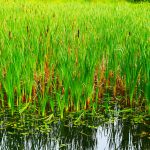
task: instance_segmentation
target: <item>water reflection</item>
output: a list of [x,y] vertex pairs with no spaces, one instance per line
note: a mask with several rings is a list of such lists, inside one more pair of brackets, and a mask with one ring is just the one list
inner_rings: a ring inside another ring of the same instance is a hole
[[[102,123],[101,119],[97,119],[91,120],[93,119],[88,118],[86,124],[80,125],[75,127],[71,125],[68,121],[60,121],[53,123],[49,125],[36,121],[37,127],[32,127],[32,124],[29,124],[22,121],[17,121],[17,117],[12,119],[8,117],[1,116],[0,121],[1,121],[0,128],[0,150],[59,150],[57,149],[68,150],[149,150],[150,144],[149,134],[150,128],[149,124],[135,124],[129,119],[115,118],[113,122],[108,123]],[[96,128],[89,128],[89,123],[92,127],[93,124],[100,125]],[[45,126],[46,130],[40,130],[39,126]],[[4,122],[11,122],[11,125],[7,124],[4,128]],[[22,126],[24,128],[19,128]],[[17,125],[20,124],[20,127]]]

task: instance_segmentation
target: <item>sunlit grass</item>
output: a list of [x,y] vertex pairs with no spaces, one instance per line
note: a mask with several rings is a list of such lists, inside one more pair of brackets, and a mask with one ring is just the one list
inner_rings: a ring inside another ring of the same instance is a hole
[[4,1],[0,3],[0,94],[0,103],[2,108],[8,106],[14,111],[14,106],[17,106],[21,113],[30,106],[33,105],[36,111],[44,115],[48,111],[59,111],[62,119],[64,111],[78,111],[82,109],[89,109],[93,111],[97,110],[99,105],[104,105],[105,109],[109,109],[109,100],[120,98],[124,106],[138,107],[142,105],[148,112],[150,105],[150,41],[150,5],[147,3],[134,5],[127,3],[122,4],[118,3],[112,4],[108,3],[86,3],[82,4],[78,3],[64,3],[60,4],[52,3],[46,3],[12,2],[8,2],[4,6]]

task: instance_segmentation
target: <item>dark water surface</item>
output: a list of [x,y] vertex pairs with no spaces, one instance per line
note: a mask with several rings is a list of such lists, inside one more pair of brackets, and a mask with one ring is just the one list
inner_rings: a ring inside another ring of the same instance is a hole
[[86,117],[82,118],[82,113],[73,120],[71,116],[61,121],[58,117],[52,119],[52,115],[44,119],[41,119],[36,116],[26,115],[21,115],[21,117],[16,113],[13,117],[9,116],[6,112],[1,112],[0,117],[0,150],[60,150],[58,149],[67,150],[150,150],[150,126],[149,121],[143,121],[143,123],[135,123],[133,120],[139,121],[134,118],[128,117],[128,118],[116,116],[108,116],[100,115],[96,117],[84,116]]

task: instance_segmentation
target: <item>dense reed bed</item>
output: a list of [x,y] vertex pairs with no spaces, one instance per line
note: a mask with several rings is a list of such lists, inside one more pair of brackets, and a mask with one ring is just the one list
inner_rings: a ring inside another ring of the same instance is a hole
[[124,107],[138,107],[147,112],[150,107],[150,6],[148,3],[135,5],[126,3],[121,4],[87,3],[83,4],[77,3],[61,3],[57,4],[53,3],[46,3],[16,2],[4,1],[0,3],[0,106],[3,108],[10,107],[13,113],[16,106],[20,113],[27,109],[31,109],[45,115],[47,111],[52,112],[59,111],[62,118],[64,111],[78,111],[82,109],[87,109],[92,111],[96,111],[100,105],[104,105],[105,110],[109,110],[109,101],[113,101],[123,103]]

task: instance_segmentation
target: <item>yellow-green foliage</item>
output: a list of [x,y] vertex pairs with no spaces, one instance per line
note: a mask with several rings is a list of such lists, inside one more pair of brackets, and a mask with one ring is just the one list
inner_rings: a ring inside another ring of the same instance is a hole
[[4,108],[7,104],[13,111],[14,105],[17,105],[21,112],[33,105],[38,107],[39,111],[44,115],[46,109],[54,111],[56,105],[63,118],[63,111],[86,109],[91,108],[96,109],[99,104],[106,100],[106,110],[108,107],[109,100],[113,97],[121,96],[123,100],[125,99],[126,103],[132,105],[144,103],[149,107],[150,77],[150,6],[148,3],[135,5],[127,3],[78,3],[74,2],[64,3],[47,3],[41,2],[37,3],[21,1],[10,1],[4,0],[0,2],[0,103]]

